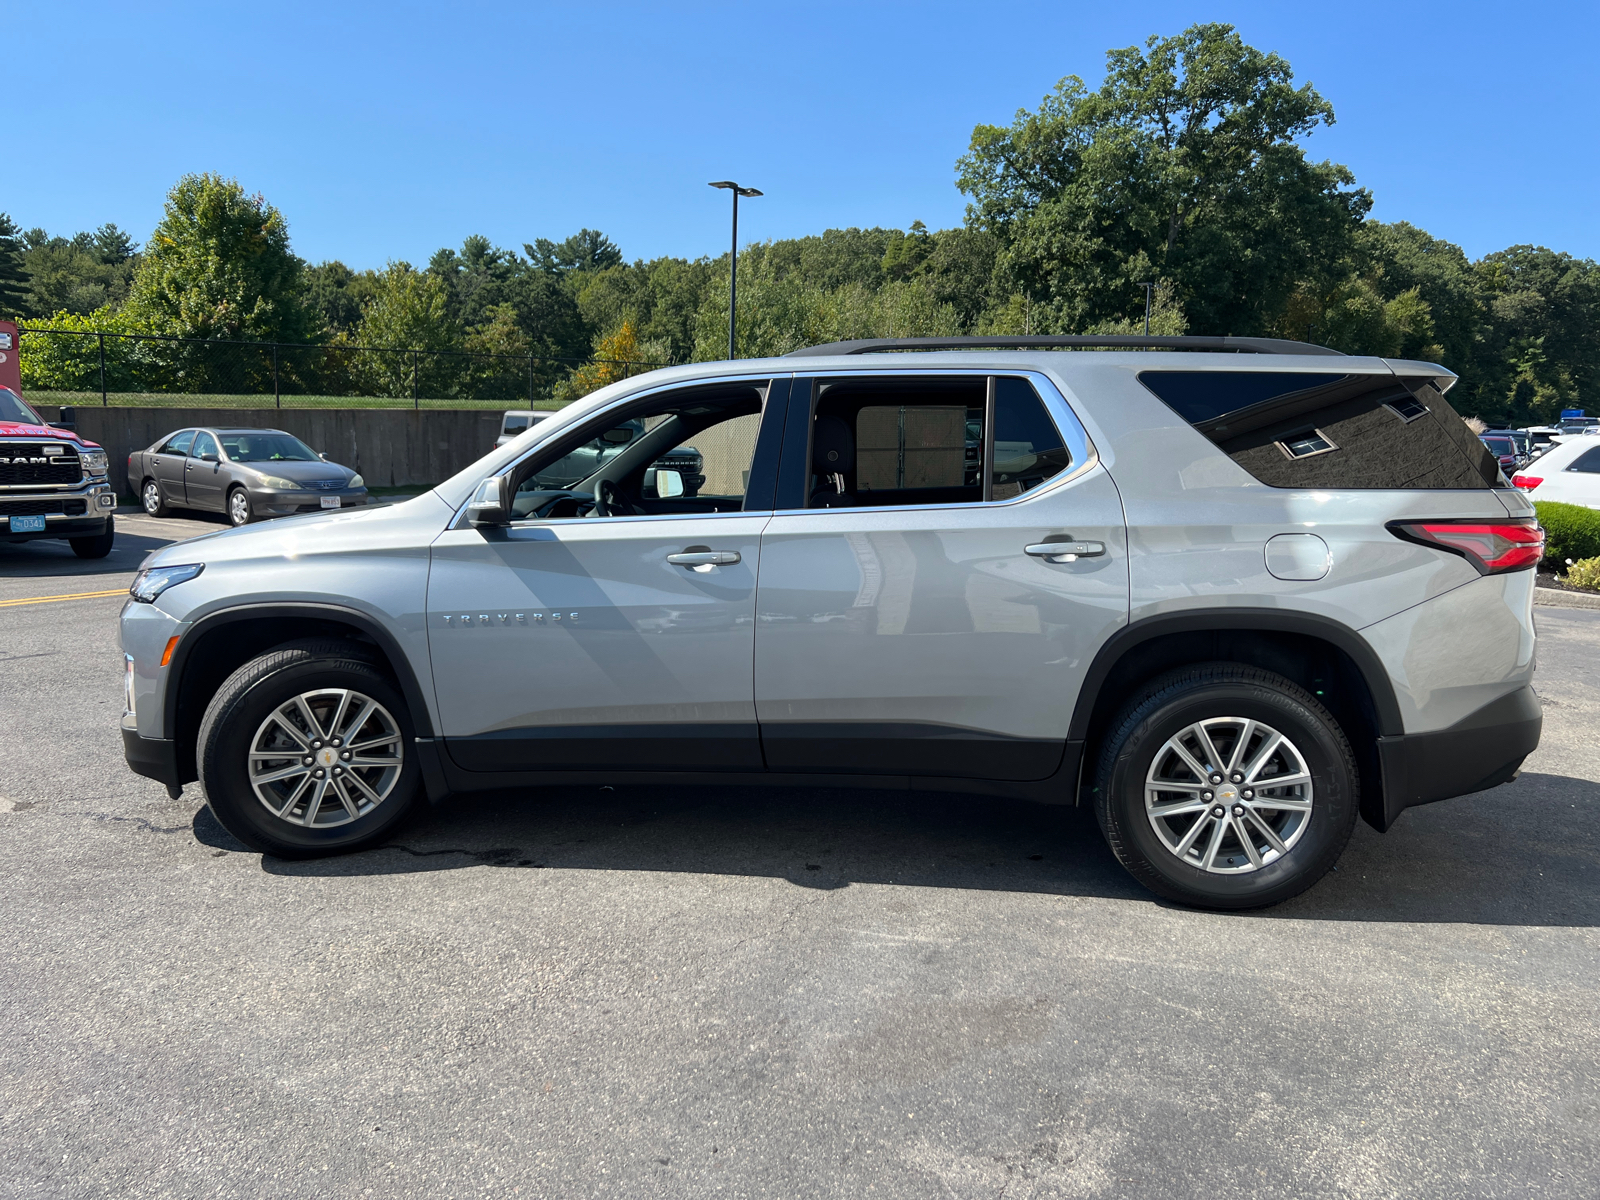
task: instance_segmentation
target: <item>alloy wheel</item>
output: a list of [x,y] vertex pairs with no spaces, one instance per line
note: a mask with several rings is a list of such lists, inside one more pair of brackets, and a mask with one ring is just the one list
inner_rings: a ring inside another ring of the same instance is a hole
[[251,516],[248,496],[243,489],[237,489],[229,496],[229,515],[231,523],[235,526],[240,526],[248,524]]
[[147,482],[142,491],[142,505],[145,512],[152,516],[157,515],[161,506],[161,498],[158,485],[153,482]]
[[1189,865],[1214,874],[1241,874],[1259,870],[1285,857],[1307,830],[1313,809],[1313,781],[1303,754],[1286,735],[1259,721],[1226,715],[1193,723],[1169,738],[1155,754],[1145,780],[1145,810],[1152,828],[1170,853]]
[[345,825],[367,815],[390,796],[400,778],[403,764],[403,741],[398,723],[390,712],[370,696],[348,689],[329,688],[301,693],[277,706],[258,728],[250,744],[247,774],[257,799],[278,818],[294,825],[320,829]]

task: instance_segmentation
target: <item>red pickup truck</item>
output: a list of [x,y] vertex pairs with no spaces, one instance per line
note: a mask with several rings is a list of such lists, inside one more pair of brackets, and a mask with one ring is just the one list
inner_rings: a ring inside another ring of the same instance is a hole
[[107,451],[67,430],[50,426],[12,388],[0,386],[0,541],[19,542],[41,539],[65,539],[79,558],[103,559],[113,548],[116,497],[108,481]]

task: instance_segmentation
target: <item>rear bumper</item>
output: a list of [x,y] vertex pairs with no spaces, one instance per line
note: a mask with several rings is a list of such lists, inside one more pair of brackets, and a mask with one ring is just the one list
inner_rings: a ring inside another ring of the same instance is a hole
[[135,773],[158,781],[170,787],[181,787],[177,759],[176,742],[165,739],[152,739],[140,737],[135,730],[124,728],[122,732],[125,758],[129,766]]
[[1382,776],[1381,804],[1364,803],[1362,816],[1380,832],[1388,830],[1404,809],[1489,789],[1514,779],[1525,757],[1538,746],[1542,724],[1542,707],[1531,686],[1524,686],[1473,712],[1447,729],[1428,733],[1379,738],[1377,743]]

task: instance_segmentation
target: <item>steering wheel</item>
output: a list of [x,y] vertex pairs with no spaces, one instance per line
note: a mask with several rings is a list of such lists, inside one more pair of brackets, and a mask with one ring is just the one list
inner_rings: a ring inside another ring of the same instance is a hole
[[621,506],[618,492],[614,482],[603,479],[596,484],[595,493],[594,516],[607,517],[619,514]]

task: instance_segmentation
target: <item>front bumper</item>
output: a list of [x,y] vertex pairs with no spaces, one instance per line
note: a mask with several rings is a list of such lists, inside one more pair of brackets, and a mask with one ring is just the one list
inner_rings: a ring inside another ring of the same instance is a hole
[[341,508],[361,506],[369,502],[366,488],[328,491],[306,489],[295,491],[273,491],[250,489],[249,494],[253,511],[258,515],[279,516],[318,511],[337,511],[330,507],[325,510],[321,502],[324,497],[339,498]]
[[124,746],[125,758],[129,766],[135,773],[155,780],[173,788],[182,787],[178,766],[176,742],[172,740],[143,738],[135,730],[125,726],[121,729]]
[[[107,518],[112,517],[116,504],[116,497],[107,481],[98,480],[88,486],[69,491],[30,491],[0,492],[0,540],[14,542],[98,535],[104,532]],[[27,517],[44,516],[44,530],[22,531],[13,528],[12,516]]]
[[1542,706],[1531,686],[1524,686],[1469,714],[1450,727],[1435,732],[1378,738],[1378,748],[1382,779],[1381,805],[1363,803],[1363,817],[1380,832],[1387,830],[1405,809],[1491,788],[1515,779],[1524,758],[1538,746],[1542,725]]

